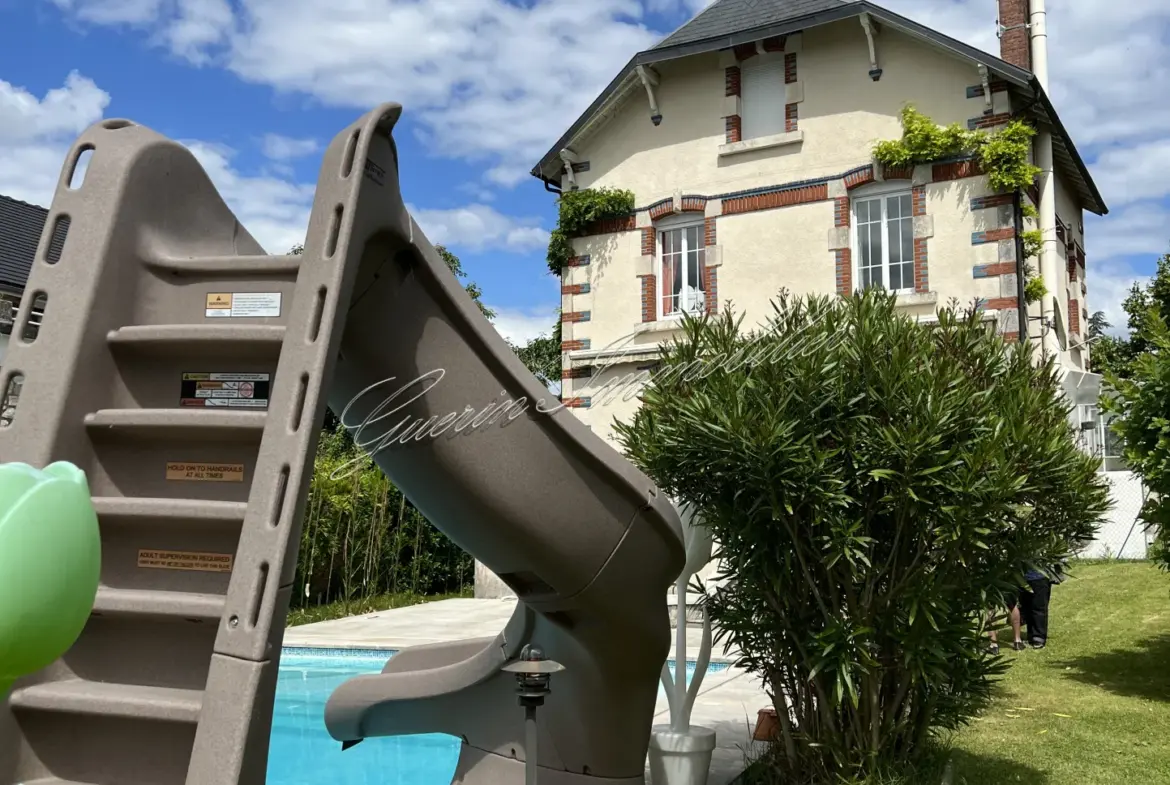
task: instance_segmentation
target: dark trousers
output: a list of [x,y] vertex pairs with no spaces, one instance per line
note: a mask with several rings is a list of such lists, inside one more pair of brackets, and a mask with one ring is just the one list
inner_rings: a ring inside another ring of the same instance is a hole
[[1051,582],[1044,578],[1027,581],[1031,590],[1020,590],[1019,599],[1021,615],[1021,622],[1026,626],[1028,640],[1034,644],[1045,644],[1048,632],[1048,610],[1051,592]]

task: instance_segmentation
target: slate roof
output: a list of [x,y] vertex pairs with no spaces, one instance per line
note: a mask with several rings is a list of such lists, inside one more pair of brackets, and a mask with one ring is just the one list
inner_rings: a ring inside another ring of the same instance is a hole
[[593,102],[532,169],[531,174],[545,182],[556,181],[561,167],[559,151],[571,144],[597,116],[612,110],[623,97],[639,87],[638,66],[649,66],[672,59],[712,52],[857,16],[863,13],[906,34],[967,60],[987,66],[992,75],[1007,82],[1012,92],[1012,103],[1053,128],[1054,160],[1057,170],[1071,177],[1071,186],[1085,208],[1099,215],[1107,214],[1108,209],[1087,168],[1045,91],[1032,73],[866,0],[719,0],[651,48],[635,55]]
[[846,4],[843,0],[718,0],[654,47],[658,49],[714,38],[753,28],[767,26],[822,12],[835,10]]
[[[48,213],[46,208],[16,200],[0,194],[0,290],[18,294],[23,293],[35,258],[37,249]],[[58,257],[64,242],[64,231],[54,238],[53,249]]]

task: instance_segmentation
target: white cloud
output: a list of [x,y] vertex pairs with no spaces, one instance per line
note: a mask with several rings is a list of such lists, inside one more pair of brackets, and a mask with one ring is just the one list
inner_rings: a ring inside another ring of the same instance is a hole
[[[365,109],[388,97],[403,102],[407,116],[420,121],[420,137],[437,153],[482,164],[486,184],[510,186],[525,179],[526,171],[637,50],[651,46],[663,31],[648,30],[644,12],[675,13],[700,10],[710,0],[527,0],[346,0],[340,4],[302,0],[218,0],[47,0],[82,22],[143,25],[153,41],[198,64],[214,62],[250,82],[311,96],[326,106]],[[1166,248],[1170,213],[1163,201],[1170,193],[1159,173],[1170,165],[1170,105],[1158,98],[1170,93],[1170,4],[1164,0],[1048,0],[1051,96],[1114,213],[1103,221],[1090,220],[1089,259],[1104,261],[1131,254],[1155,254]],[[436,238],[477,247],[536,248],[544,241],[536,224],[507,218],[485,206],[486,196],[469,192],[473,205],[450,211],[420,211],[420,220]],[[998,53],[995,0],[883,0],[882,6],[992,53]]]
[[522,219],[502,214],[490,206],[479,204],[472,204],[467,206],[451,209],[418,209],[412,206],[407,206],[431,242],[474,251],[497,248],[523,252],[547,247],[549,233],[538,226],[539,218]]
[[[62,86],[37,97],[24,88],[0,80],[0,194],[47,207],[51,201],[68,150],[81,132],[102,119],[111,96],[83,75],[71,71]],[[267,172],[243,173],[235,164],[236,152],[227,146],[193,140],[185,142],[244,225],[269,252],[280,253],[303,241],[316,185],[296,182],[287,168],[278,163]],[[412,210],[432,241],[473,250],[496,248],[527,252],[547,245],[548,233],[539,227],[539,219],[516,219],[478,203],[450,210]],[[279,162],[317,151],[316,141],[268,134],[262,142],[267,157]]]
[[1087,295],[1086,303],[1090,314],[1103,310],[1110,325],[1108,333],[1121,336],[1128,334],[1127,315],[1122,308],[1122,304],[1130,292],[1132,285],[1136,282],[1144,286],[1149,283],[1151,276],[1139,274],[1130,265],[1123,263],[1094,263],[1090,261],[1087,279],[1090,289]]
[[1101,153],[1096,162],[1097,182],[1107,202],[1113,205],[1120,205],[1145,199],[1159,198],[1170,194],[1170,181],[1165,174],[1170,168],[1170,136],[1136,145],[1110,148]]
[[262,143],[262,151],[266,157],[275,161],[284,161],[295,158],[303,157],[317,152],[320,147],[316,139],[308,138],[301,139],[288,137],[273,133],[265,134]]
[[[70,72],[61,87],[52,89],[39,98],[22,87],[0,80],[0,194],[45,207],[50,205],[69,149],[83,130],[102,119],[112,97],[90,79],[76,72]],[[232,167],[233,151],[228,148],[197,141],[186,143],[206,170],[220,192],[250,232],[269,250],[282,252],[303,239],[314,189],[313,185],[301,185],[272,176],[247,176]]]
[[1168,227],[1166,206],[1159,202],[1146,201],[1127,206],[1105,218],[1086,221],[1086,254],[1092,258],[1106,259],[1134,255],[1160,254],[1170,251],[1170,231]]
[[140,25],[156,20],[163,6],[163,0],[47,0],[62,10],[74,13],[81,20],[97,24],[125,24]]
[[503,308],[493,307],[496,312],[494,324],[500,334],[515,345],[525,345],[531,340],[542,335],[551,335],[558,315],[556,306],[549,306],[526,309]]
[[294,245],[303,242],[315,189],[315,184],[299,184],[267,175],[245,175],[233,168],[232,161],[236,152],[228,147],[197,141],[184,141],[186,145],[205,169],[220,193],[244,226],[269,253],[284,253]]
[[91,124],[101,119],[111,97],[91,80],[74,71],[66,76],[62,87],[51,89],[39,98],[22,87],[0,80],[0,192],[13,198],[47,207],[51,201],[68,151],[77,136]]
[[[348,0],[342,4],[311,0],[237,0],[235,16],[226,16],[227,0],[190,0],[165,4],[131,0],[47,0],[88,22],[112,24],[132,18],[139,24],[153,8],[153,40],[168,44],[174,53],[197,63],[218,62],[247,81],[311,95],[325,105],[366,109],[387,98],[403,103],[408,115],[420,121],[430,147],[449,156],[488,163],[491,181],[508,186],[520,181],[539,157],[634,52],[654,44],[659,36],[639,22],[644,10],[636,0],[539,0],[521,5],[502,0]],[[694,9],[697,0],[680,0]]]
[[233,12],[228,0],[176,0],[176,19],[162,31],[163,39],[175,53],[197,64],[204,64],[210,61],[207,51],[208,47],[220,44],[224,41],[234,21]]

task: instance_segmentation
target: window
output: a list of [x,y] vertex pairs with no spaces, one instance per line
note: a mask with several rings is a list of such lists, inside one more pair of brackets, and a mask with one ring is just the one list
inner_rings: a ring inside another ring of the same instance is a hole
[[660,277],[660,316],[665,317],[687,313],[700,313],[705,307],[703,275],[705,260],[703,225],[699,224],[666,228],[659,231]]
[[741,115],[741,136],[743,140],[784,133],[786,128],[786,98],[785,71],[783,54],[756,55],[741,65]]
[[896,292],[914,292],[914,239],[911,195],[906,191],[890,193],[853,199],[854,250],[857,267],[858,288],[881,287]]

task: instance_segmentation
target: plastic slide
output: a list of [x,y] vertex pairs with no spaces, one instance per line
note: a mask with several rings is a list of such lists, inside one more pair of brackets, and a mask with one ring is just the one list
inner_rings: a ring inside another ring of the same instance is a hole
[[[539,763],[542,783],[642,782],[659,672],[670,643],[665,591],[684,563],[677,513],[649,480],[579,422],[528,372],[471,301],[408,214],[398,188],[398,159],[391,133],[402,108],[385,103],[336,136],[324,155],[303,256],[268,256],[234,217],[189,150],[127,120],[105,120],[84,132],[66,160],[0,380],[12,421],[0,430],[0,461],[42,466],[67,459],[86,472],[101,531],[101,578],[84,631],[60,658],[17,680],[0,708],[0,785],[67,783],[102,785],[222,785],[264,782],[273,697],[309,477],[326,404],[341,414],[384,471],[435,525],[511,585],[521,602],[499,637],[404,650],[382,672],[345,682],[329,700],[325,721],[331,735],[348,745],[369,737],[439,731],[464,739],[456,782],[520,782],[524,765],[524,715],[516,700],[514,675],[501,670],[532,642],[564,666],[540,715]],[[48,298],[40,332],[26,330],[35,293]],[[77,159],[91,153],[82,181]]]

